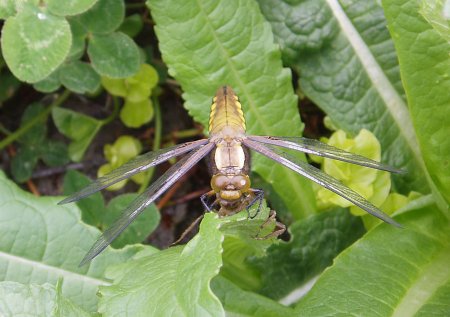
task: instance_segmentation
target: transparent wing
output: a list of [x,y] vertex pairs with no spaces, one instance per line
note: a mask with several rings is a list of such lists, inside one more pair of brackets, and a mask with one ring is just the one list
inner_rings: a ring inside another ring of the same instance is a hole
[[372,168],[397,173],[405,173],[404,170],[394,168],[380,163],[362,156],[351,153],[316,140],[299,137],[285,137],[263,136],[248,136],[249,139],[262,143],[278,146],[303,152],[319,156],[342,161]]
[[120,181],[128,178],[140,172],[144,171],[165,161],[171,158],[193,150],[209,142],[208,139],[202,139],[197,141],[185,143],[171,147],[147,153],[139,156],[133,159],[107,174],[99,178],[84,188],[61,201],[57,204],[64,204],[80,200],[81,199],[116,183]]
[[171,167],[155,182],[143,193],[136,198],[124,211],[121,217],[109,228],[104,232],[102,236],[97,240],[83,259],[80,264],[80,267],[94,258],[108,246],[133,220],[148,206],[153,202],[191,168],[214,148],[215,144],[210,142],[194,152],[189,154]]
[[353,190],[347,187],[337,180],[309,164],[276,149],[270,146],[266,146],[246,138],[243,142],[246,146],[283,165],[293,170],[298,173],[346,199],[376,217],[386,222],[398,227],[402,226]]

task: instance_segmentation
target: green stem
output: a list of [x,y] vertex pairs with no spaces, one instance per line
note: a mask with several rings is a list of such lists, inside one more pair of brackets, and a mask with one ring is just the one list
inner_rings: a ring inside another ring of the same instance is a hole
[[203,131],[195,128],[192,129],[189,129],[177,131],[174,131],[172,134],[173,137],[178,139],[189,138],[201,135],[202,132]]
[[117,116],[119,112],[119,100],[116,96],[112,96],[113,102],[113,112],[106,118],[102,120],[100,120],[102,125],[106,125],[113,121]]
[[42,112],[31,120],[22,125],[20,128],[12,133],[0,142],[0,150],[1,150],[13,142],[25,133],[30,129],[36,124],[40,122],[48,116],[54,107],[60,106],[69,96],[71,92],[69,90],[65,90],[53,103]]
[[[156,97],[152,96],[152,100],[155,113],[155,130],[152,150],[155,151],[159,149],[160,149],[161,144],[162,128],[162,120],[159,101]],[[147,171],[145,178],[138,191],[139,194],[145,191],[149,184],[151,179],[152,179],[154,172],[154,168],[152,168]]]

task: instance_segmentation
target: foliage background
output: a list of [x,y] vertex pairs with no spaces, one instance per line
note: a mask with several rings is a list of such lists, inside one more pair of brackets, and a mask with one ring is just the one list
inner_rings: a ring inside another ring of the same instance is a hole
[[[0,310],[4,316],[22,314],[56,316],[103,314],[139,316],[164,315],[316,316],[343,314],[378,316],[447,315],[450,310],[450,264],[449,208],[450,196],[449,141],[450,117],[449,0],[393,0],[373,1],[351,0],[298,0],[166,1],[80,0],[68,2],[28,0],[0,2],[1,36],[0,91],[2,170],[0,185]],[[324,112],[336,127],[355,137],[362,128],[371,131],[381,143],[383,162],[406,169],[408,173],[392,177],[394,192],[406,195],[413,191],[422,195],[394,212],[394,217],[406,227],[402,230],[381,224],[368,231],[359,217],[352,216],[346,208],[334,207],[326,212],[319,211],[313,187],[306,180],[255,155],[253,165],[253,183],[266,189],[266,198],[289,227],[290,241],[256,241],[248,236],[257,233],[270,208],[252,222],[241,215],[220,220],[207,213],[196,236],[185,245],[164,249],[202,209],[196,200],[177,208],[175,192],[197,193],[209,185],[204,165],[193,172],[198,187],[184,180],[155,206],[151,206],[115,243],[89,265],[79,268],[78,263],[95,239],[148,184],[154,173],[159,175],[166,165],[126,184],[119,194],[96,194],[76,205],[56,206],[60,199],[51,195],[73,192],[89,183],[87,176],[69,169],[80,169],[93,177],[97,169],[109,170],[145,151],[200,137],[207,123],[211,98],[219,85],[230,84],[241,98],[250,134],[300,136],[305,128],[299,117],[298,103],[308,136],[329,135],[320,123]],[[184,221],[177,210],[190,211]],[[189,117],[179,106],[183,101]]]

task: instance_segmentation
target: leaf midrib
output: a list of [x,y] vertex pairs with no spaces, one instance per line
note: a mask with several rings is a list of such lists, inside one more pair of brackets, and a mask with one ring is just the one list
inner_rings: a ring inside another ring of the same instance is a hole
[[337,0],[326,0],[327,3],[340,26],[342,32],[345,36],[350,44],[373,85],[386,106],[387,109],[407,143],[416,160],[420,165],[423,170],[424,165],[417,141],[412,122],[410,119],[406,104],[393,86],[376,60],[370,49],[352,23]]
[[78,273],[73,272],[66,270],[50,265],[37,261],[32,260],[0,251],[0,260],[4,260],[9,263],[24,264],[34,269],[38,268],[46,272],[54,272],[57,276],[61,276],[67,278],[79,281],[85,281],[92,285],[98,286],[101,285],[111,285],[104,280],[98,279]]

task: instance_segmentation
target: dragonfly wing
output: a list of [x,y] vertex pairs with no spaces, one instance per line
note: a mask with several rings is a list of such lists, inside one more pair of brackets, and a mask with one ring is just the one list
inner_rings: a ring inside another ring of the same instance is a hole
[[57,204],[64,204],[80,200],[81,199],[116,183],[120,181],[128,178],[140,172],[144,171],[165,161],[171,158],[193,150],[207,143],[208,139],[203,139],[197,141],[185,143],[171,147],[147,153],[139,156],[133,159],[107,174],[99,178],[84,188],[61,201]]
[[316,140],[299,137],[285,137],[263,136],[247,136],[251,140],[266,144],[278,146],[311,154],[336,160],[338,160],[371,168],[397,173],[405,173],[405,171],[388,166],[367,158],[366,157],[351,153]]
[[81,266],[90,261],[106,248],[143,210],[153,202],[199,161],[211,151],[215,145],[214,143],[208,143],[199,149],[183,158],[169,169],[143,193],[136,198],[124,211],[121,217],[109,228],[105,231],[101,237],[97,240],[83,259],[80,264]]
[[353,190],[347,187],[337,180],[309,164],[276,149],[270,146],[266,146],[251,140],[247,139],[242,142],[250,148],[279,163],[293,170],[298,173],[348,200],[372,215],[388,223],[401,228],[401,225]]

